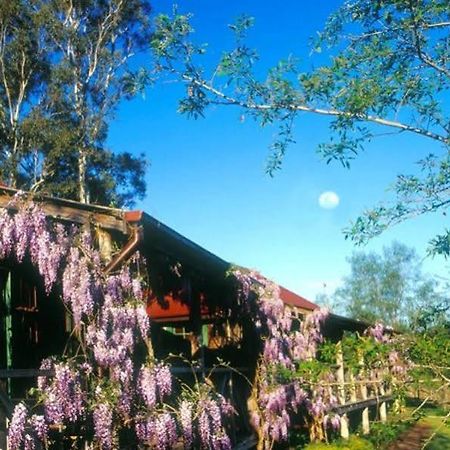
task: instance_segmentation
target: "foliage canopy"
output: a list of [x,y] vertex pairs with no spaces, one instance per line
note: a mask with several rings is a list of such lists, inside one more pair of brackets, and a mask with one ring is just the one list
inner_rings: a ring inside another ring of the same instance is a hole
[[411,329],[415,331],[423,331],[443,324],[448,320],[449,302],[445,292],[445,288],[436,279],[422,273],[420,260],[415,250],[395,241],[390,247],[384,247],[382,254],[371,252],[354,252],[349,259],[350,267],[350,274],[344,278],[342,286],[336,290],[333,296],[333,302],[336,308],[351,317],[373,323],[379,320],[388,325],[398,329]]
[[[258,69],[259,54],[247,45],[246,36],[253,24],[253,18],[244,16],[230,27],[236,38],[235,47],[223,53],[216,66],[209,71],[202,64],[201,55],[205,53],[205,47],[193,43],[189,15],[159,16],[152,46],[159,59],[158,70],[177,77],[186,84],[186,96],[180,100],[179,111],[193,118],[202,117],[211,105],[230,105],[238,107],[262,125],[275,124],[279,127],[278,137],[272,142],[267,168],[270,175],[279,169],[288,146],[294,142],[293,126],[306,113],[329,117],[330,138],[317,149],[327,163],[337,161],[347,168],[365,145],[381,132],[413,134],[428,139],[433,146],[433,154],[425,155],[419,163],[419,175],[399,174],[393,189],[397,199],[391,204],[384,204],[367,211],[346,230],[346,235],[360,244],[380,233],[389,226],[420,214],[446,209],[450,201],[448,195],[450,179],[449,175],[450,113],[447,102],[450,89],[450,12],[447,0],[349,0],[328,19],[313,48],[317,52],[328,52],[330,63],[307,71],[291,57],[281,61],[264,75]],[[432,240],[431,252],[450,254],[450,234],[446,231]]]
[[137,158],[128,152],[112,153],[105,145],[110,119],[120,101],[130,95],[126,88],[129,79],[137,76],[138,71],[133,71],[130,62],[134,54],[148,48],[150,36],[149,13],[151,4],[146,0],[69,1],[61,0],[12,0],[0,4],[0,180],[12,187],[43,192],[63,197],[106,204],[126,205],[145,193],[143,178],[146,164],[142,156]]

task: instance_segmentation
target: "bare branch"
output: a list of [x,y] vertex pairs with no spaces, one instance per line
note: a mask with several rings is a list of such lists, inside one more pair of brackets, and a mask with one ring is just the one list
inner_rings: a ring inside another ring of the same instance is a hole
[[[367,33],[364,33],[360,35],[350,35],[344,36],[354,42],[367,39],[375,36],[379,36],[388,33],[386,32],[398,31],[404,29],[401,27],[393,27],[391,28],[387,28],[383,30],[379,30]],[[450,27],[450,21],[441,21],[443,22],[431,23],[425,23],[421,24],[421,28],[426,30],[443,28]]]
[[259,111],[279,109],[284,109],[292,111],[299,111],[328,116],[341,117],[346,117],[389,127],[395,128],[401,131],[405,131],[421,135],[428,138],[441,142],[446,145],[449,145],[450,141],[449,137],[430,131],[426,129],[406,124],[398,121],[390,120],[368,114],[356,113],[331,109],[318,108],[304,104],[265,104],[251,103],[234,98],[226,94],[201,80],[191,78],[184,76],[186,82],[193,83],[217,97],[225,101],[225,104],[242,107],[246,109]]

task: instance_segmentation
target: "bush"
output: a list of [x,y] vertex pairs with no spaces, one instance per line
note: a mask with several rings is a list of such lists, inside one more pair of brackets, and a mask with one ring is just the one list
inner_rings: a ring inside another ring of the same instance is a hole
[[370,434],[366,436],[366,439],[370,441],[375,449],[381,449],[385,448],[388,444],[395,440],[399,435],[405,431],[415,423],[415,420],[403,420],[399,421],[386,423],[375,422],[371,424],[370,430]]

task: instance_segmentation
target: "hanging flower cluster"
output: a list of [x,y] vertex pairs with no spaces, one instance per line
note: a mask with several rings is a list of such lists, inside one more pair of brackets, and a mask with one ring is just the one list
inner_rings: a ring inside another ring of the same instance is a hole
[[[173,448],[227,450],[232,447],[225,425],[226,419],[235,413],[232,406],[207,383],[197,382],[194,387],[175,389],[170,367],[154,358],[149,334],[150,328],[139,270],[126,266],[116,273],[106,275],[90,234],[49,221],[40,208],[19,198],[15,200],[17,212],[0,211],[0,258],[18,261],[30,260],[42,276],[47,293],[51,293],[57,282],[61,292],[61,297],[73,319],[73,336],[77,341],[76,350],[58,359],[46,359],[40,367],[51,375],[39,377],[37,387],[38,407],[31,409],[22,403],[16,405],[9,429],[10,450],[48,448],[54,436],[52,430],[70,429],[71,435],[79,434],[102,450],[120,449],[124,430],[128,444],[133,438],[136,447],[164,450]],[[251,318],[261,340],[261,351],[252,388],[251,420],[259,438],[259,449],[270,448],[274,442],[285,441],[295,416],[300,413],[319,439],[324,438],[327,428],[338,429],[340,417],[330,412],[338,401],[327,386],[335,382],[332,371],[318,371],[312,382],[310,377],[322,340],[321,327],[329,312],[319,309],[301,319],[281,301],[279,287],[257,273],[236,269],[232,274],[238,285],[236,309]],[[398,377],[406,375],[406,366],[399,353],[391,349],[387,358]],[[378,324],[367,332],[377,343],[390,343],[390,332]]]
[[0,259],[13,258],[21,264],[27,254],[43,278],[46,289],[48,293],[58,278],[61,262],[67,252],[69,244],[69,239],[67,231],[60,223],[49,229],[45,214],[36,205],[24,203],[18,198],[16,200],[20,209],[17,214],[11,215],[6,209],[0,210]]
[[121,448],[121,431],[127,429],[127,443],[133,434],[137,446],[164,450],[179,445],[189,448],[227,450],[232,448],[222,420],[233,412],[225,399],[210,388],[206,394],[177,402],[171,394],[174,381],[169,366],[154,359],[149,334],[150,325],[145,306],[142,282],[128,267],[123,267],[118,274],[104,275],[100,255],[95,249],[89,233],[80,233],[75,229],[66,230],[62,225],[49,221],[39,207],[20,198],[14,200],[17,212],[13,214],[5,209],[0,212],[0,258],[21,262],[29,258],[43,278],[47,293],[51,292],[57,282],[61,279],[62,299],[73,319],[73,335],[78,341],[75,352],[56,359],[43,360],[41,370],[49,371],[50,375],[38,377],[36,414],[21,402],[15,408],[9,428],[9,446],[11,450],[47,447],[53,436],[50,430],[70,428],[72,434],[80,433],[85,439],[91,436],[98,449],[109,450]]
[[376,324],[372,326],[367,329],[365,334],[374,338],[375,341],[379,343],[387,343],[390,341],[392,333],[392,329],[389,327],[384,326],[381,322],[377,322]]
[[407,380],[409,371],[411,368],[411,362],[403,356],[407,352],[395,348],[401,346],[402,342],[400,336],[394,336],[392,327],[386,327],[380,321],[366,330],[366,335],[371,336],[377,344],[386,344],[387,362],[391,375],[396,377],[397,381],[404,382]]
[[232,443],[223,425],[223,420],[232,416],[235,412],[233,406],[222,396],[217,394],[209,383],[196,383],[194,387],[185,391],[182,397],[179,410],[182,426],[182,434],[186,446],[192,445],[193,442],[198,442],[197,448],[204,450],[228,450],[232,448]]
[[[337,427],[338,417],[325,415],[338,401],[328,390],[318,385],[312,386],[304,378],[292,376],[301,362],[315,360],[318,345],[323,339],[320,328],[329,313],[326,309],[319,309],[308,315],[301,322],[290,308],[286,307],[280,297],[280,287],[256,273],[236,268],[232,273],[239,283],[239,303],[248,309],[256,312],[257,316],[255,320],[260,332],[263,343],[263,349],[258,364],[253,391],[254,400],[256,404],[251,414],[252,423],[259,436],[259,440],[267,448],[271,448],[272,443],[286,440],[293,415],[299,412],[301,408],[309,420],[321,427],[328,424]],[[256,302],[257,308],[249,307],[248,302]],[[332,373],[326,375],[332,378]]]

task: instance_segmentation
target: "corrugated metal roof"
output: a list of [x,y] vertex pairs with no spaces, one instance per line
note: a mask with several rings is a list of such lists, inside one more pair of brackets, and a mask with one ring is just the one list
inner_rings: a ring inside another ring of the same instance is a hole
[[282,286],[280,286],[280,297],[282,301],[286,304],[307,310],[312,311],[319,308],[319,306],[303,297],[293,292]]

